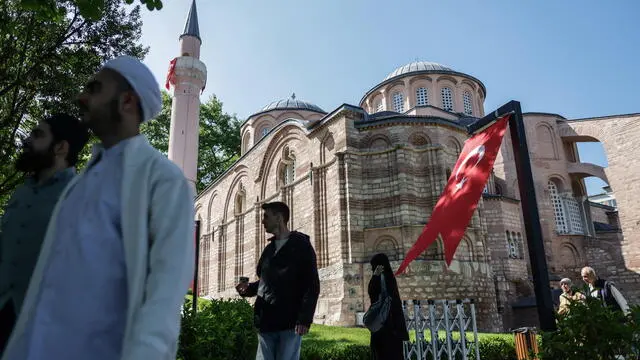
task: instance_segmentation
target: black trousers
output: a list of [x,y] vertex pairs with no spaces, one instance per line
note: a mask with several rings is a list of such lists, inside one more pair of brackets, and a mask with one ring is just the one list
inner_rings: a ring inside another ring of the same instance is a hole
[[13,301],[9,300],[0,310],[0,357],[4,352],[5,348],[15,325],[17,315],[15,309]]

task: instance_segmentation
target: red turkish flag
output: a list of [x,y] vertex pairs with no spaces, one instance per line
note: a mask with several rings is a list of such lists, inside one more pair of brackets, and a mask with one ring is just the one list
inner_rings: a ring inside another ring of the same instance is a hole
[[170,90],[170,85],[175,83],[174,77],[175,75],[175,68],[177,60],[177,58],[174,58],[174,59],[170,61],[170,64],[166,79],[165,86],[167,90]]
[[403,262],[397,271],[396,275],[403,273],[408,265],[437,239],[438,235],[442,236],[445,252],[445,260],[448,267],[463,236],[488,180],[503,138],[510,115],[506,115],[498,120],[491,126],[467,140],[454,168],[446,186],[434,209],[430,219],[416,242],[406,255]]

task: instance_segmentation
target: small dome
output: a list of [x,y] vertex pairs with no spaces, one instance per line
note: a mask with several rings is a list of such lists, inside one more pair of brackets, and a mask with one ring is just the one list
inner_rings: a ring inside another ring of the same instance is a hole
[[259,113],[265,112],[273,110],[304,110],[317,112],[321,113],[326,114],[326,112],[318,106],[312,103],[297,99],[296,98],[294,93],[289,99],[284,99],[275,101],[267,105],[260,110]]
[[409,73],[425,71],[455,71],[447,66],[432,62],[420,61],[418,62],[412,62],[403,66],[399,67],[392,72],[387,75],[383,81],[385,81],[398,76],[407,74]]

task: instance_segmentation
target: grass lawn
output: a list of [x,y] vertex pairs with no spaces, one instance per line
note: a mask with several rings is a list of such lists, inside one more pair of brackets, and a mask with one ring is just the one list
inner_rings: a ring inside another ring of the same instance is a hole
[[365,328],[354,328],[338,327],[313,324],[309,334],[303,337],[303,346],[306,344],[312,345],[313,344],[330,346],[347,345],[351,344],[368,346],[370,341],[370,332]]
[[[316,343],[330,345],[343,343],[348,344],[364,345],[368,346],[370,341],[370,333],[366,328],[350,327],[338,327],[313,324],[309,334],[303,338],[303,343]],[[490,338],[502,338],[513,343],[514,339],[513,334],[487,333],[478,333],[479,340]],[[411,341],[415,341],[415,331],[409,331]],[[473,332],[467,332],[467,339],[473,340]],[[428,330],[425,334],[425,339],[430,341],[431,335]],[[445,338],[447,334],[443,331],[439,331],[439,337]],[[459,333],[454,333],[453,338],[459,339]]]

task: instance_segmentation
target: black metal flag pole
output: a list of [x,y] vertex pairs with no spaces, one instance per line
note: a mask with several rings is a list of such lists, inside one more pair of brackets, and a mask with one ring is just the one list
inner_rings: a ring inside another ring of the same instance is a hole
[[199,263],[200,234],[201,221],[196,219],[195,226],[195,268],[193,282],[192,296],[192,300],[193,312],[196,313],[197,311],[197,302],[199,290],[198,289],[198,281],[199,271],[198,267]]
[[468,126],[469,133],[474,134],[489,126],[504,115],[512,114],[509,121],[509,126],[515,162],[524,221],[534,285],[540,328],[544,331],[554,331],[556,326],[547,265],[539,214],[535,191],[535,187],[520,102],[511,101],[490,114]]

